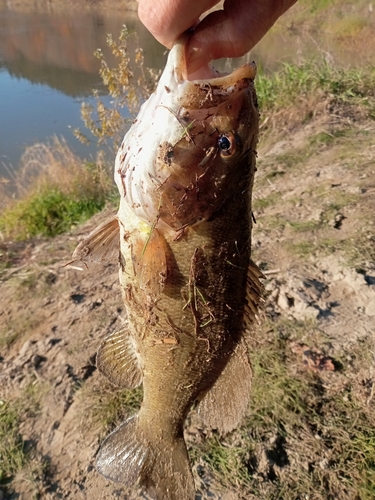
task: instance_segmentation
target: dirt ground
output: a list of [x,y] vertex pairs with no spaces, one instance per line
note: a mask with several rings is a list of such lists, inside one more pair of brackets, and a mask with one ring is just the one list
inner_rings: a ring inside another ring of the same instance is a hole
[[[286,131],[281,139],[265,141],[260,149],[254,200],[256,224],[253,236],[254,259],[266,273],[265,285],[267,292],[266,312],[270,321],[311,321],[325,334],[321,344],[299,343],[292,345],[291,365],[323,372],[324,384],[345,384],[348,379],[355,378],[368,408],[374,410],[374,351],[370,352],[359,368],[352,363],[355,353],[365,345],[374,345],[375,309],[374,217],[375,209],[375,128],[373,122],[349,120],[338,122],[329,114],[293,131]],[[2,260],[9,264],[1,273],[0,290],[1,301],[0,324],[1,351],[0,362],[0,400],[25,400],[20,429],[22,437],[32,454],[32,460],[3,491],[2,498],[17,499],[41,498],[46,499],[74,498],[79,499],[142,498],[138,492],[129,491],[105,480],[96,472],[94,463],[99,444],[106,433],[103,424],[92,418],[92,395],[98,387],[112,390],[95,368],[95,353],[103,337],[124,325],[125,317],[119,289],[117,263],[90,266],[87,270],[79,262],[64,267],[78,241],[109,214],[103,212],[70,234],[50,240],[35,240],[24,243],[2,242],[1,247]],[[202,494],[196,498],[245,499],[238,490],[223,490],[213,480],[209,486],[196,476]],[[305,354],[315,348],[315,358]]]
[[[375,404],[375,122],[362,113],[329,107],[322,110],[317,103],[312,119],[305,123],[285,116],[274,130],[263,133],[269,124],[262,122],[262,139],[258,152],[258,169],[253,195],[255,220],[252,245],[253,258],[265,274],[266,306],[262,324],[253,336],[253,358],[262,357],[264,345],[283,340],[285,347],[285,366],[291,378],[306,377],[319,388],[322,408],[333,392],[344,406],[348,400],[347,386],[360,406],[343,430],[352,431],[361,412],[374,422]],[[103,439],[125,415],[139,404],[140,393],[130,396],[115,390],[95,368],[96,350],[105,336],[124,327],[126,319],[121,297],[116,262],[85,267],[79,263],[67,265],[78,242],[117,207],[111,207],[82,226],[54,239],[36,239],[21,243],[0,240],[0,411],[9,402],[20,415],[18,427],[28,458],[15,477],[0,484],[0,500],[60,499],[129,500],[145,498],[140,491],[127,489],[105,480],[95,470],[95,456]],[[310,456],[311,440],[323,438],[311,429],[296,436],[286,435],[283,439],[261,436],[254,448],[247,450],[249,469],[260,485],[257,491],[236,480],[225,483],[214,473],[210,462],[194,451],[202,437],[193,420],[187,424],[186,432],[197,488],[197,500],[268,500],[279,498],[284,500],[369,499],[374,496],[349,493],[326,496],[318,490],[303,494],[281,487],[294,477],[333,467],[329,454]],[[262,390],[263,378],[254,377],[254,402],[248,407],[250,416]],[[237,445],[243,437],[235,431],[230,440]],[[298,334],[284,335],[286,328],[299,330]],[[366,439],[375,443],[374,426]],[[276,492],[272,489],[277,480],[282,485]],[[326,421],[332,417],[327,409]]]

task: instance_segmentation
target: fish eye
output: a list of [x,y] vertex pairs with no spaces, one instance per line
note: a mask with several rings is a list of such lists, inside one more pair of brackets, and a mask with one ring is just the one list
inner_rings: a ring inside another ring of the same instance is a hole
[[235,153],[237,144],[236,141],[234,134],[230,133],[227,133],[220,136],[219,137],[217,142],[220,153],[222,157],[227,157],[231,156]]

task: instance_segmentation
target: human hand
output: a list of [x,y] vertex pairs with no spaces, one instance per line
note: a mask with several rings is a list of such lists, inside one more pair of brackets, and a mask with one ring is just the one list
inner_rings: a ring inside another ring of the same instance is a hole
[[180,35],[191,27],[195,27],[188,44],[187,51],[189,73],[193,73],[212,60],[224,57],[239,57],[248,52],[268,31],[280,16],[290,8],[298,0],[225,0],[224,9],[212,12],[199,22],[199,17],[205,12],[218,4],[220,0],[138,0],[139,5],[138,10],[139,17],[142,22],[158,41],[170,49]]

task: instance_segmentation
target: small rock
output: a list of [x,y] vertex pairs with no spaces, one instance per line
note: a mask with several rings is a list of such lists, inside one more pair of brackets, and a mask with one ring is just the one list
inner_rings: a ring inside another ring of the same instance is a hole
[[74,293],[70,295],[70,299],[76,304],[79,304],[83,302],[85,298],[85,295],[83,294],[76,293],[75,295]]
[[319,465],[322,470],[324,470],[328,468],[329,464],[329,462],[327,458],[325,458],[319,462]]
[[340,229],[342,225],[342,221],[347,218],[341,213],[337,213],[334,217],[329,223],[330,226],[336,229]]
[[49,350],[57,344],[61,342],[61,340],[60,338],[48,337],[44,340],[45,346],[45,350],[47,351]]
[[52,432],[53,431],[58,429],[60,425],[60,422],[59,421],[55,421],[55,423],[54,421],[51,427]]
[[38,368],[41,363],[45,361],[48,359],[43,356],[36,354],[34,354],[31,359],[31,362],[35,368]]
[[294,298],[289,296],[285,291],[281,289],[279,294],[278,301],[278,305],[281,309],[286,310],[294,306]]
[[18,354],[18,357],[21,358],[25,356],[29,355],[32,350],[32,346],[36,343],[35,341],[27,340],[23,345],[20,350]]
[[101,304],[102,306],[103,300],[100,298],[94,301],[90,304],[90,309],[93,309],[100,306]]

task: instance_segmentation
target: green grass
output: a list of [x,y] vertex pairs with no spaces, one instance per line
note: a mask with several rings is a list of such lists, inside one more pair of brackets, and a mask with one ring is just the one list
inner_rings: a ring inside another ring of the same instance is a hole
[[323,60],[307,61],[300,65],[285,63],[280,71],[269,75],[259,70],[256,81],[256,87],[260,108],[263,112],[274,111],[300,104],[300,99],[304,99],[308,96],[318,95],[320,101],[327,98],[340,104],[361,105],[368,109],[369,113],[374,113],[375,105],[374,95],[375,79],[375,68],[369,67],[358,69],[339,69]]
[[319,500],[342,498],[365,499],[373,498],[375,485],[375,431],[373,414],[358,398],[355,381],[347,379],[347,385],[327,389],[325,385],[335,378],[335,373],[314,374],[303,369],[303,365],[296,369],[296,356],[290,351],[290,342],[306,340],[313,344],[319,338],[324,345],[324,332],[317,332],[318,328],[314,322],[300,322],[284,320],[277,323],[268,323],[256,337],[251,355],[254,371],[254,379],[248,416],[241,429],[223,438],[214,435],[205,442],[192,444],[191,455],[195,461],[204,462],[223,488],[241,488],[242,498],[261,498],[265,500],[280,498],[287,500],[310,497]]
[[279,200],[280,202],[280,194],[278,193],[272,193],[267,196],[268,197],[262,198],[254,198],[253,203],[253,209],[256,211],[260,210],[264,210],[266,208],[275,205]]
[[27,239],[34,236],[43,236],[52,237],[67,231],[73,226],[78,224],[86,220],[105,206],[105,198],[79,198],[73,195],[62,192],[58,188],[51,186],[50,188],[46,187],[40,192],[36,193],[28,198],[21,200],[11,208],[7,209],[0,219],[0,230],[10,234],[17,234],[18,239]]
[[129,415],[136,412],[140,407],[143,397],[143,391],[141,387],[134,390],[122,389],[117,388],[112,385],[101,375],[98,380],[92,380],[87,382],[82,388],[78,394],[83,406],[87,406],[87,410],[85,410],[86,418],[82,425],[92,425],[97,426],[105,434],[111,429],[118,425]]
[[47,389],[46,387],[34,381],[30,381],[26,386],[19,398],[14,400],[8,400],[0,399],[0,486],[6,486],[14,476],[26,467],[27,467],[32,456],[31,450],[27,446],[20,433],[19,428],[21,420],[30,417],[35,417],[39,410],[42,396]]
[[9,403],[2,400],[0,402],[0,485],[5,483],[24,466],[27,460],[27,455],[24,442],[18,430],[19,418],[19,412]]
[[325,146],[330,146],[338,143],[337,138],[344,138],[347,134],[348,131],[344,130],[337,130],[331,132],[321,131],[316,134],[309,137],[308,139],[309,145],[313,146],[317,145],[318,147]]
[[306,4],[309,8],[311,13],[316,13],[330,7],[336,3],[338,3],[338,0],[302,0],[300,4]]
[[321,223],[320,221],[310,220],[292,221],[288,220],[287,225],[295,232],[311,232],[315,231],[321,227]]
[[0,230],[5,237],[19,240],[23,240],[36,236],[52,237],[67,231],[72,227],[86,220],[103,208],[113,195],[115,187],[108,168],[99,161],[95,163],[83,163],[76,157],[72,153],[64,142],[55,139],[52,144],[36,144],[24,153],[20,172],[15,177],[14,187],[17,196],[11,197],[4,192],[1,202],[4,208],[0,217]]

